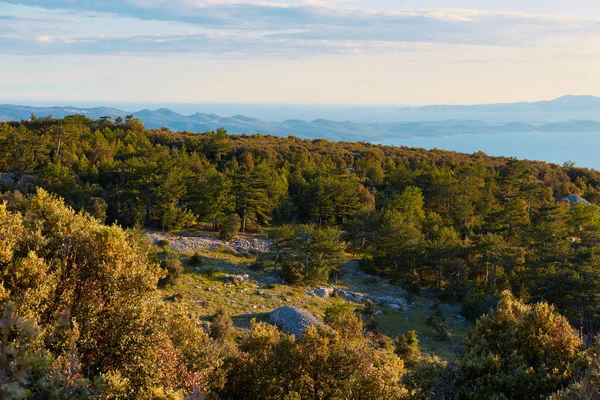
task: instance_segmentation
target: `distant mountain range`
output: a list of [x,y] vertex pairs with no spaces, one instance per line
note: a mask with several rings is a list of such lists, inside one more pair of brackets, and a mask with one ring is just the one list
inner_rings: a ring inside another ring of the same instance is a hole
[[400,111],[413,111],[421,113],[442,112],[465,113],[519,113],[542,112],[559,112],[563,113],[570,112],[600,112],[600,98],[588,95],[567,95],[553,100],[533,102],[501,103],[493,104],[469,105],[436,105],[417,107],[405,107],[397,109]]
[[[447,136],[465,134],[489,134],[531,132],[600,132],[600,122],[592,120],[570,120],[562,122],[542,123],[523,122],[491,123],[478,120],[461,119],[470,114],[483,113],[509,113],[513,114],[569,112],[597,113],[600,121],[600,98],[589,96],[565,96],[554,100],[530,103],[516,103],[462,106],[430,106],[399,109],[404,115],[408,112],[415,117],[415,121],[357,123],[346,121],[341,122],[321,119],[311,121],[299,120],[288,120],[280,122],[269,122],[241,115],[224,117],[214,114],[197,113],[190,115],[183,115],[165,108],[154,110],[145,109],[135,112],[129,112],[114,108],[100,107],[88,108],[68,107],[33,107],[14,105],[0,105],[0,121],[27,120],[33,114],[39,117],[50,115],[59,118],[69,115],[81,114],[93,119],[108,116],[113,119],[131,114],[138,118],[149,128],[167,128],[180,131],[205,132],[223,127],[231,133],[260,133],[281,136],[295,135],[304,138],[325,138],[331,140],[362,141],[376,142],[397,138]],[[418,116],[426,116],[431,113],[452,115],[454,119],[447,119],[440,121],[418,121]]]

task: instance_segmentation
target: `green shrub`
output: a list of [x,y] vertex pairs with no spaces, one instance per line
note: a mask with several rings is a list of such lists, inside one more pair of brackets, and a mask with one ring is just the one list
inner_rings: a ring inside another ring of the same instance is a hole
[[172,258],[168,258],[160,262],[161,268],[167,272],[166,276],[159,280],[159,285],[163,287],[175,284],[183,273],[184,269],[182,263],[178,259]]
[[158,247],[165,248],[169,246],[170,244],[169,240],[163,239],[162,239],[157,242]]
[[259,272],[260,271],[264,271],[265,268],[265,264],[264,260],[260,259],[258,259],[253,263],[251,264],[249,268],[253,271]]
[[234,332],[233,322],[229,314],[225,308],[221,306],[217,311],[212,317],[209,336],[213,339],[219,341],[226,341],[230,339]]
[[208,266],[204,271],[204,272],[208,277],[212,278],[216,276],[220,271],[220,269],[214,266]]
[[189,261],[188,262],[190,266],[195,267],[199,267],[202,263],[202,259],[200,255],[196,253],[189,259]]
[[219,235],[222,240],[229,241],[234,240],[241,227],[241,220],[239,216],[235,214],[231,214],[223,221]]
[[398,336],[394,341],[395,349],[395,353],[403,359],[407,363],[413,363],[420,358],[421,354],[419,347],[419,341],[415,330],[412,330],[407,333],[403,335]]
[[364,304],[363,312],[364,312],[366,316],[373,317],[375,313],[376,309],[376,307],[373,301],[369,299],[367,299]]
[[495,295],[489,295],[483,298],[479,297],[473,297],[469,298],[463,305],[461,311],[461,315],[469,320],[474,321],[491,310],[495,308],[499,300],[499,296]]
[[286,283],[295,284],[303,281],[305,277],[303,273],[304,268],[302,264],[295,262],[291,260],[285,260],[282,264],[282,277]]
[[451,337],[451,333],[446,321],[442,308],[440,307],[438,302],[435,312],[428,318],[428,323],[432,326],[433,330],[437,332],[441,340],[449,340]]

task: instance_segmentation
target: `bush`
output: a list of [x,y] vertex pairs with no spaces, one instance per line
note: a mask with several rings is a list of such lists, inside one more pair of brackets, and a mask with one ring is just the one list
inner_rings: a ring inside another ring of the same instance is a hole
[[225,308],[221,306],[217,311],[212,317],[209,336],[215,340],[224,342],[230,339],[234,332],[233,322],[230,316]]
[[366,316],[373,317],[376,311],[376,307],[373,301],[369,299],[367,299],[364,304],[363,312],[364,312]]
[[303,281],[305,277],[303,273],[304,268],[302,264],[289,260],[285,260],[282,264],[282,277],[286,283],[295,284]]
[[394,341],[395,349],[395,353],[399,356],[408,364],[412,364],[420,358],[421,354],[419,347],[419,341],[415,330],[412,330],[407,333],[403,335],[398,336]]
[[199,267],[202,263],[202,259],[200,255],[196,253],[189,259],[189,261],[188,262],[190,266],[195,267]]
[[371,316],[365,327],[367,331],[372,332],[381,332],[381,329],[379,324],[375,317],[376,316]]
[[324,318],[324,322],[329,325],[333,326],[341,320],[345,321],[349,319],[356,318],[355,311],[355,306],[351,304],[341,303],[335,303],[330,305],[325,309]]
[[461,315],[469,320],[474,321],[491,310],[495,308],[499,300],[499,296],[495,295],[489,295],[484,298],[478,297],[472,297],[465,302],[461,310]]
[[236,256],[240,256],[241,255],[237,250],[230,247],[225,247],[225,250],[224,248],[223,253],[230,255]]
[[446,322],[445,317],[443,311],[438,303],[435,312],[429,317],[428,322],[432,327],[434,331],[438,333],[440,339],[447,340],[451,338],[451,333],[449,328]]
[[518,300],[506,290],[501,295],[497,308],[478,320],[475,330],[469,334],[464,344],[465,350],[460,359],[462,370],[457,398],[486,399],[542,399],[578,380],[590,365],[583,351],[583,344],[578,334],[564,317],[556,312],[553,306],[543,303],[528,305]]
[[411,394],[410,398],[416,400],[445,399],[452,399],[456,398],[456,393],[457,379],[460,375],[461,371],[459,362],[446,362],[439,360],[436,356],[431,358],[422,359],[412,367],[411,371],[403,377],[403,381],[406,385]]
[[215,277],[218,272],[220,272],[220,269],[214,266],[210,266],[204,270],[204,272],[207,276],[211,278]]
[[231,214],[223,221],[219,235],[220,238],[225,241],[229,241],[234,240],[241,227],[241,220],[239,216],[235,214]]
[[294,340],[279,331],[276,327],[265,324],[254,324],[253,329],[244,336],[239,345],[241,351],[234,354],[227,361],[228,373],[221,393],[216,393],[216,398],[289,399],[399,399],[407,394],[401,383],[401,378],[404,373],[403,363],[393,352],[373,346],[359,331],[354,335],[336,330],[311,328],[304,332],[300,340]]
[[264,271],[265,267],[265,263],[264,260],[260,259],[258,259],[253,263],[251,264],[249,268],[253,271],[258,272],[260,271]]
[[160,262],[161,268],[167,272],[166,276],[159,280],[159,285],[164,287],[165,286],[174,285],[183,273],[184,269],[182,263],[178,259],[172,258],[168,258]]
[[158,247],[165,248],[169,246],[170,244],[169,240],[163,239],[162,239],[157,242]]

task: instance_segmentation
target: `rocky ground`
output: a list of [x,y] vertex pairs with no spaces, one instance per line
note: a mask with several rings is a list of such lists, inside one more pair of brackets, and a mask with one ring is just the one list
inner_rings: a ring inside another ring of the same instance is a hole
[[168,241],[171,248],[179,252],[184,253],[192,252],[198,249],[204,249],[212,251],[221,248],[229,248],[241,253],[245,252],[254,253],[264,253],[273,251],[273,247],[272,243],[269,239],[253,237],[245,237],[237,238],[229,242],[226,242],[213,235],[205,234],[186,234],[188,233],[173,234],[154,232],[148,235],[154,240],[155,244],[162,240]]
[[[267,238],[251,235],[244,235],[239,239],[226,243],[210,232],[169,234],[154,232],[149,234],[157,245],[160,240],[166,240],[174,250],[180,253],[180,258],[185,266],[185,274],[176,285],[164,290],[164,299],[179,298],[188,303],[193,311],[190,315],[201,325],[209,325],[211,316],[221,307],[226,307],[233,319],[236,329],[243,330],[250,328],[253,320],[273,323],[284,328],[282,322],[299,322],[285,331],[296,333],[296,327],[304,327],[310,318],[297,314],[306,311],[322,322],[327,307],[337,304],[353,305],[359,316],[367,299],[376,303],[375,320],[383,332],[392,338],[416,329],[424,352],[449,359],[455,354],[457,346],[473,326],[460,315],[460,305],[441,304],[449,328],[452,333],[452,340],[441,340],[427,320],[434,313],[437,300],[413,295],[408,302],[408,294],[401,288],[391,284],[384,278],[367,274],[361,269],[357,260],[351,260],[340,266],[338,275],[330,285],[284,285],[271,260],[266,262],[262,269],[253,268],[257,256],[261,253],[272,251],[272,244]],[[281,319],[280,311],[270,315],[285,306],[291,306],[284,309],[295,313],[286,313]],[[197,259],[193,265],[190,261],[195,253]]]
[[311,291],[306,291],[306,294],[310,296],[318,296],[322,298],[327,298],[335,294],[344,300],[357,303],[365,303],[368,299],[377,304],[381,304],[393,309],[407,311],[409,310],[411,306],[408,300],[404,298],[387,295],[388,296],[376,296],[363,293],[346,290],[333,286],[325,286],[316,288]]
[[317,319],[314,315],[305,310],[291,306],[284,306],[269,313],[269,322],[272,324],[277,326],[286,333],[295,335],[298,340],[303,332],[312,326],[324,326],[322,322]]

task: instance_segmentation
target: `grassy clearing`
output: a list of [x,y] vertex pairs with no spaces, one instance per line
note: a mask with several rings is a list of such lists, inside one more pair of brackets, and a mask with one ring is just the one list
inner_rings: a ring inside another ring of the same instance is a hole
[[[209,321],[211,316],[222,306],[229,310],[236,328],[241,331],[250,327],[252,318],[259,321],[266,320],[268,312],[285,305],[291,305],[305,309],[322,319],[328,306],[346,301],[335,298],[323,299],[306,295],[305,290],[311,290],[316,285],[297,285],[293,286],[270,283],[273,276],[273,263],[266,262],[264,270],[254,271],[250,267],[256,260],[254,256],[241,256],[225,249],[213,251],[199,249],[196,253],[199,259],[198,266],[189,265],[192,254],[181,254],[180,258],[185,266],[185,273],[178,283],[172,287],[166,288],[163,292],[165,299],[178,292],[190,306],[190,314],[199,321]],[[420,340],[422,351],[447,359],[453,357],[455,345],[460,345],[467,332],[472,328],[472,324],[455,319],[461,309],[457,307],[443,306],[447,322],[453,334],[453,342],[440,340],[427,321],[433,311],[433,300],[418,297],[414,299],[415,305],[407,312],[395,310],[378,304],[377,309],[383,312],[375,317],[382,330],[389,336],[393,338],[410,330],[416,330]],[[354,270],[355,264],[343,268],[337,286],[351,290],[378,295],[402,296],[405,292],[382,280],[372,278]],[[238,285],[232,284],[228,276],[249,274],[250,279]],[[356,304],[357,311],[362,310],[362,305]]]

